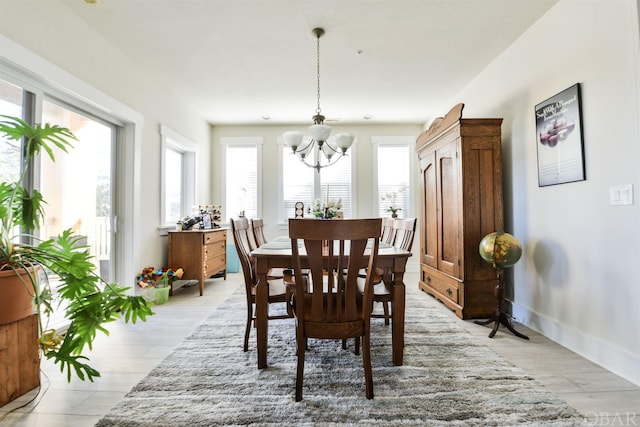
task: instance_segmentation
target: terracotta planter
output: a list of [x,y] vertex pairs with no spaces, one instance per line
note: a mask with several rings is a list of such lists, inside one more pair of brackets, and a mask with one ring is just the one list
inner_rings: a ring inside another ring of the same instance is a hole
[[0,271],[0,325],[14,322],[25,318],[31,316],[34,312],[33,300],[34,296],[34,291],[25,269],[22,275],[17,275],[13,270],[8,271]]

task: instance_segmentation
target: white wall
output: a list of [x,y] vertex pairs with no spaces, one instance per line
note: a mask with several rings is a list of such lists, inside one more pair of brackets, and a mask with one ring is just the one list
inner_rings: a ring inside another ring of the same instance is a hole
[[[464,117],[502,117],[505,203],[507,228],[524,244],[524,256],[515,267],[513,316],[559,343],[635,383],[640,384],[640,138],[640,63],[637,0],[561,0],[555,6],[455,97],[443,111],[458,102],[465,102]],[[586,181],[538,188],[534,106],[577,82],[581,83],[586,169]],[[635,192],[634,204],[627,206],[610,206],[609,187],[621,184],[632,184]]]
[[[278,215],[276,202],[278,195],[277,167],[278,163],[278,139],[286,130],[307,130],[304,126],[263,125],[265,126],[212,126],[212,143],[211,159],[212,179],[212,203],[216,204],[221,203],[223,179],[221,164],[222,152],[221,137],[242,137],[259,136],[264,138],[262,150],[263,197],[262,208],[266,237],[271,238],[288,233],[278,226]],[[356,216],[363,217],[378,215],[374,208],[378,206],[373,181],[373,151],[372,136],[411,136],[414,141],[423,128],[419,125],[356,125],[344,126],[333,126],[333,134],[340,132],[349,132],[355,134],[358,141],[355,145],[356,179],[354,194],[354,204],[358,209]],[[418,185],[417,168],[413,176],[412,191],[412,209],[404,214],[408,217],[417,217]],[[417,238],[414,243],[413,256],[408,260],[407,270],[418,271],[419,261],[419,243]],[[418,166],[413,145],[411,151],[413,163]]]
[[127,185],[135,187],[135,199],[127,202],[136,206],[132,215],[123,219],[132,234],[131,238],[136,247],[129,262],[131,267],[120,280],[127,285],[134,285],[135,274],[145,265],[163,266],[166,261],[166,237],[161,237],[158,228],[160,221],[160,141],[159,124],[164,124],[198,144],[198,168],[201,172],[196,195],[197,199],[207,199],[210,190],[209,169],[209,125],[170,93],[163,90],[164,85],[158,83],[151,74],[139,67],[134,59],[127,57],[96,33],[58,0],[44,1],[2,1],[0,8],[0,32],[9,40],[0,44],[0,55],[11,62],[34,72],[70,94],[90,100],[98,109],[103,110],[124,121],[131,121],[133,116],[138,119],[136,134],[138,148],[132,167],[135,171]]

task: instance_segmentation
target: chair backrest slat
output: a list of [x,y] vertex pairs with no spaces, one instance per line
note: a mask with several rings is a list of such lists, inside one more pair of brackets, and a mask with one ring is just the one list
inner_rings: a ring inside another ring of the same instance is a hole
[[382,218],[381,235],[381,241],[388,244],[393,244],[394,240],[394,228],[393,230],[394,218]]
[[264,233],[264,226],[262,218],[254,218],[251,222],[252,234],[257,248],[258,247],[266,243],[267,243]]

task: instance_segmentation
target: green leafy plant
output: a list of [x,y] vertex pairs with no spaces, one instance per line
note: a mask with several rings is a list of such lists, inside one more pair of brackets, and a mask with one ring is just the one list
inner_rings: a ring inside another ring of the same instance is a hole
[[389,206],[387,210],[391,212],[393,213],[391,214],[397,214],[397,212],[402,210],[401,208],[393,207],[394,206]]
[[[104,325],[121,317],[127,322],[146,321],[146,317],[154,314],[143,297],[127,295],[127,287],[103,281],[97,273],[87,246],[81,244],[82,237],[75,235],[69,228],[54,239],[41,240],[32,233],[38,229],[44,215],[43,205],[46,203],[40,191],[28,189],[22,185],[35,155],[45,153],[54,161],[53,147],[57,147],[66,152],[72,148],[72,141],[78,140],[69,129],[55,125],[45,124],[31,125],[19,118],[8,116],[0,116],[0,139],[7,141],[23,141],[23,151],[21,176],[14,182],[0,182],[0,271],[13,270],[17,275],[26,271],[25,291],[34,295],[34,303],[39,321],[39,345],[43,355],[60,365],[61,372],[66,371],[69,382],[73,373],[82,380],[99,377],[100,373],[88,364],[89,359],[82,354],[86,348],[90,350],[98,332],[110,334]],[[58,305],[65,308],[66,317],[70,323],[63,336],[53,329],[45,329],[48,320]],[[49,280],[49,275],[57,275],[55,291]],[[3,284],[0,280],[0,293]]]

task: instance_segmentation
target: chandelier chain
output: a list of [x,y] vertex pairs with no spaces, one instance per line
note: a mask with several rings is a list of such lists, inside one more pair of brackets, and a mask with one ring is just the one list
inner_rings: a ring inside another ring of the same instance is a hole
[[316,112],[318,115],[321,114],[320,101],[320,36],[318,33],[317,40],[317,107]]

